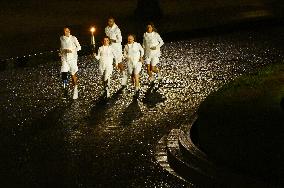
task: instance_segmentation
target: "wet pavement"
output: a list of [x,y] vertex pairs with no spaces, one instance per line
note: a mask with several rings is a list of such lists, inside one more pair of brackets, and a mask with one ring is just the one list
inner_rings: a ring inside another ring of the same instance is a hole
[[82,56],[79,60],[79,99],[75,101],[71,99],[65,100],[61,99],[62,94],[59,69],[60,62],[50,62],[32,67],[13,68],[1,71],[0,78],[0,107],[1,123],[0,140],[0,161],[1,187],[170,187],[187,187],[186,183],[170,175],[159,166],[154,157],[155,147],[160,138],[174,128],[178,128],[189,120],[190,115],[195,111],[208,94],[242,74],[251,72],[267,64],[283,62],[283,27],[276,27],[246,30],[220,35],[210,36],[168,43],[164,44],[161,62],[161,68],[164,79],[160,85],[149,86],[147,82],[146,70],[142,71],[142,92],[138,99],[133,99],[134,89],[131,83],[125,93],[119,93],[119,73],[114,71],[112,86],[112,96],[108,102],[101,99],[102,86],[98,72],[98,63],[88,56]]

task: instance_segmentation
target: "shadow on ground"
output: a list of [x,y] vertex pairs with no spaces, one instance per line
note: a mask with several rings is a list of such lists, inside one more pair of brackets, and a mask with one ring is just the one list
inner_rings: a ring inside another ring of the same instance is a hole
[[132,101],[128,106],[123,112],[121,116],[121,123],[120,123],[122,127],[127,127],[131,125],[133,121],[137,120],[138,119],[143,116],[143,114],[141,110],[137,99],[134,97]]
[[156,87],[154,83],[153,84],[152,83],[146,92],[144,98],[142,100],[143,104],[147,106],[149,108],[153,108],[158,104],[164,102],[166,99],[162,94],[158,92],[158,89],[163,85],[159,84]]
[[95,126],[98,125],[103,122],[106,118],[107,112],[121,96],[122,92],[122,89],[120,89],[109,98],[108,97],[107,99],[103,93],[97,100],[91,109],[90,122],[91,126]]

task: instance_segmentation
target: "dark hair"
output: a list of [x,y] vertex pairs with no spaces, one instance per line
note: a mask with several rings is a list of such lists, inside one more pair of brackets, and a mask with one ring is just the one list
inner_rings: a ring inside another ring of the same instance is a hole
[[109,16],[107,20],[110,20],[111,19],[115,21],[115,20],[113,16]]
[[66,25],[63,27],[63,31],[64,30],[68,28],[70,31],[71,29],[72,28],[68,25]]
[[101,42],[103,43],[105,38],[109,39],[110,43],[111,43],[110,37],[109,37],[105,35],[102,39]]
[[135,39],[133,40],[136,41],[136,35],[131,33],[130,32],[127,36],[127,39],[130,35],[131,36]]
[[149,24],[153,29],[153,31],[157,32],[157,30],[153,22],[149,22],[146,26],[146,30]]
[[70,27],[71,26],[65,25],[63,28],[63,34],[66,28],[67,29],[71,30]]

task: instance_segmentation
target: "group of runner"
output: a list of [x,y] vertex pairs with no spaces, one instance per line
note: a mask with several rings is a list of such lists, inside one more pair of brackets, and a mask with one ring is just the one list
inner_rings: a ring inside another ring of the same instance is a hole
[[[156,77],[161,81],[161,74],[159,69],[157,66],[161,53],[160,49],[164,42],[157,32],[153,23],[147,24],[146,31],[143,35],[143,41],[142,45],[135,40],[135,34],[128,34],[127,39],[127,43],[122,51],[122,38],[121,31],[118,26],[117,26],[113,17],[109,17],[107,23],[105,30],[105,35],[102,40],[102,46],[100,46],[97,53],[94,53],[94,57],[99,61],[99,70],[104,86],[104,93],[107,98],[110,97],[110,88],[111,78],[114,66],[118,69],[121,74],[121,87],[122,89],[126,88],[128,78],[127,73],[131,76],[131,80],[135,87],[135,94],[139,94],[140,88],[140,83],[139,79],[143,61],[146,63],[149,82],[153,82]],[[66,27],[64,29],[64,35],[60,37],[61,44],[60,53],[62,65],[61,68],[61,72],[63,83],[63,87],[66,88],[68,81],[68,71],[71,75],[74,87],[73,92],[73,99],[78,99],[78,82],[77,73],[78,69],[77,62],[78,58],[77,51],[81,50],[81,47],[76,37],[70,34],[70,28]],[[125,68],[123,61],[124,59],[127,63],[127,71]],[[63,94],[66,98],[67,93]]]

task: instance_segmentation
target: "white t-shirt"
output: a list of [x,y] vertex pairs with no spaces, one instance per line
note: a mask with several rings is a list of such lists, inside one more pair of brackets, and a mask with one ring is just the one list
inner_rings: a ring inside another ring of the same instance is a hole
[[122,37],[121,32],[119,28],[115,23],[112,27],[107,26],[105,29],[105,33],[111,40],[115,40],[115,42],[111,42],[110,46],[111,46],[116,54],[116,62],[120,63],[122,60],[122,47],[121,43],[122,41]]
[[136,62],[135,63],[139,61],[140,57],[143,57],[144,53],[144,51],[142,47],[139,43],[135,42],[132,44],[126,44],[124,50],[124,57],[128,59],[128,61],[132,62]]
[[[77,59],[77,51],[81,50],[81,47],[76,37],[71,35],[69,37],[65,36],[61,36],[60,39],[61,44],[60,51],[61,56],[63,61],[65,61]],[[62,50],[68,49],[72,51],[71,53],[67,53]]]
[[[153,31],[154,32],[150,32],[152,33],[145,32],[143,36],[143,47],[145,51],[145,54],[146,58],[157,57],[161,56],[160,55],[160,48],[164,43],[162,39],[158,33]],[[156,49],[155,50],[151,50],[152,47],[156,47]]]
[[112,47],[110,46],[101,46],[100,48],[99,46],[97,57],[96,55],[96,59],[100,61],[100,63],[102,63],[106,65],[112,66],[113,60],[114,59],[116,58],[116,55]]
[[105,33],[107,37],[108,36],[111,40],[115,40],[117,44],[118,43],[121,43],[122,41],[122,37],[121,32],[119,28],[115,23],[112,27],[107,26],[105,29]]

